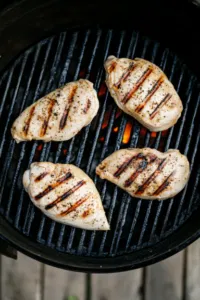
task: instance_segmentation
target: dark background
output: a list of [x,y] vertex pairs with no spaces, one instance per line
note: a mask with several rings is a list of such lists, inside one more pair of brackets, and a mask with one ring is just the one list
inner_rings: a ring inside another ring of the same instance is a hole
[[15,1],[8,0],[4,1],[0,0],[0,10],[4,10],[0,15],[0,34],[1,38],[0,51],[0,71],[4,68],[10,60],[30,45],[45,37],[56,33],[72,26],[80,26],[84,25],[95,26],[98,22],[101,26],[118,27],[121,29],[128,28],[139,30],[142,34],[150,37],[160,42],[166,47],[173,51],[191,68],[194,73],[200,77],[200,7],[195,5],[190,1],[148,1],[134,0],[130,2],[126,1],[116,3],[112,1],[94,1],[38,0],[29,0]]

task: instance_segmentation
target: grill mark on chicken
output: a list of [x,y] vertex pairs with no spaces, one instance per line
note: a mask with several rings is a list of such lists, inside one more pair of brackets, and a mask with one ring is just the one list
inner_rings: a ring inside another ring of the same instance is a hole
[[60,124],[59,127],[61,130],[64,129],[64,128],[66,124],[67,118],[72,104],[76,91],[78,87],[76,86],[74,87],[73,88],[69,96],[67,105],[65,107],[64,112],[60,120]]
[[144,158],[144,155],[141,153],[138,154],[133,156],[127,160],[126,158],[126,160],[123,164],[122,162],[122,165],[118,167],[117,171],[113,174],[114,177],[118,177],[126,170],[133,160],[141,159]]
[[168,93],[156,107],[150,115],[150,119],[153,119],[156,115],[161,107],[163,107],[171,98],[173,96]]
[[144,71],[142,75],[135,84],[133,88],[125,95],[122,101],[122,103],[127,104],[127,103],[134,94],[139,88],[152,72],[154,70],[150,67],[148,67],[147,70]]
[[135,68],[136,68],[137,65],[136,64],[132,62],[129,66],[127,70],[122,75],[118,82],[113,85],[118,89],[119,89],[122,83],[122,81],[126,81],[127,79]]
[[49,107],[48,108],[48,113],[46,121],[45,119],[42,125],[40,135],[41,137],[45,135],[46,133],[46,132],[50,118],[52,114],[53,108],[56,102],[54,99],[50,99]]
[[134,193],[137,195],[141,195],[143,194],[145,190],[157,176],[162,170],[166,164],[167,163],[166,158],[164,159],[162,159],[157,168],[151,176],[140,186],[139,187],[137,191]]
[[156,196],[160,194],[165,189],[170,185],[171,181],[171,179],[170,181],[171,177],[175,174],[175,171],[173,171],[164,181],[156,190],[152,195],[152,196],[156,195]]
[[92,210],[90,208],[88,209],[87,210],[83,212],[82,217],[82,218],[86,218],[87,217],[91,214]]
[[124,186],[125,187],[129,187],[140,174],[152,163],[157,159],[155,155],[151,155],[149,158],[149,162],[148,159],[148,157],[144,157],[143,161],[138,165],[138,167],[134,173],[125,181]]
[[159,88],[163,82],[164,81],[164,77],[162,75],[158,80],[148,92],[143,102],[136,107],[135,112],[140,113],[138,112],[142,112],[141,111],[150,100],[151,98],[154,94]]
[[109,67],[108,71],[109,73],[113,72],[117,64],[115,61],[112,63],[111,64]]
[[69,172],[67,173],[56,181],[55,183],[50,185],[42,192],[35,196],[35,200],[38,200],[42,198],[46,195],[51,191],[55,189],[57,187],[64,182],[68,181],[71,177],[72,179],[72,174]]
[[37,182],[41,180],[47,175],[50,173],[47,172],[43,172],[45,173],[41,173],[38,177],[36,177],[34,181]]
[[73,187],[66,192],[62,195],[57,198],[56,200],[49,204],[45,206],[45,209],[48,210],[52,208],[56,205],[61,202],[67,198],[71,195],[82,186],[86,183],[84,180],[79,181],[74,187]]
[[85,202],[88,200],[88,196],[87,196],[83,198],[78,200],[78,201],[66,210],[62,212],[59,216],[65,216],[74,211],[79,207]]
[[27,136],[31,120],[33,116],[35,109],[36,105],[34,106],[30,109],[30,112],[27,120],[25,125],[23,129],[25,135]]
[[85,108],[83,110],[84,113],[86,114],[91,106],[91,100],[89,99],[87,99],[87,102]]

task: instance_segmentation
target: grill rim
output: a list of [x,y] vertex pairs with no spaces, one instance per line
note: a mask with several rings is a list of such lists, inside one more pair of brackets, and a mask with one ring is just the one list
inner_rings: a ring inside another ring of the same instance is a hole
[[[79,256],[61,252],[44,245],[38,244],[37,245],[24,235],[23,235],[0,216],[0,234],[13,246],[19,251],[32,258],[49,265],[62,269],[87,273],[113,273],[126,271],[148,266],[174,255],[188,246],[200,237],[200,221],[199,216],[200,208],[199,208],[193,212],[193,213],[187,221],[169,236],[168,236],[163,240],[155,244],[151,247],[145,247],[144,249],[123,255],[121,255],[114,257],[101,257],[97,258],[90,256]],[[169,248],[170,239],[172,243]],[[135,256],[138,256],[137,261],[135,259]],[[192,226],[188,227],[188,222]],[[132,264],[132,260],[137,262],[133,263]],[[183,239],[183,234],[186,235]],[[197,228],[193,228],[194,225]]]
[[[149,265],[168,257],[176,253],[181,250],[194,241],[200,236],[200,223],[195,232],[193,230],[193,234],[184,240],[182,240],[179,244],[175,245],[168,250],[162,252],[154,257],[153,251],[154,247],[162,247],[168,249],[163,246],[163,242],[167,240],[167,245],[169,239],[175,239],[176,231],[166,237],[164,240],[154,244],[150,247],[139,250],[141,257],[141,252],[144,257],[143,261],[132,264],[131,258],[138,254],[138,250],[133,253],[129,253],[115,257],[99,257],[99,258],[84,256],[78,256],[71,253],[63,253],[55,249],[51,249],[47,246],[41,244],[37,244],[28,237],[17,230],[18,229],[13,228],[11,224],[5,224],[8,222],[0,215],[0,225],[4,227],[2,231],[2,235],[7,238],[10,243],[20,251],[42,262],[47,263],[50,265],[65,269],[84,272],[106,273],[115,272],[119,272],[138,268]],[[196,211],[191,214],[191,217],[182,225],[187,228],[189,222],[191,222],[190,219],[194,218],[193,214],[197,212]],[[9,233],[11,228],[11,237],[14,233],[14,238],[10,238],[10,234],[4,234],[4,228]],[[75,265],[79,265],[82,267],[74,267],[73,262]],[[122,264],[117,261],[121,258]],[[25,249],[24,245],[29,246]],[[127,264],[122,263],[125,261],[127,261]],[[99,268],[98,268],[97,264],[100,264]],[[191,69],[187,68],[188,72]],[[18,236],[20,241],[18,243]],[[42,250],[44,253],[40,254]],[[57,260],[57,255],[59,252],[58,258]],[[0,235],[1,233],[1,228],[0,229]],[[48,39],[49,37],[45,38]],[[144,254],[147,253],[148,255]],[[199,206],[198,209],[199,212]]]

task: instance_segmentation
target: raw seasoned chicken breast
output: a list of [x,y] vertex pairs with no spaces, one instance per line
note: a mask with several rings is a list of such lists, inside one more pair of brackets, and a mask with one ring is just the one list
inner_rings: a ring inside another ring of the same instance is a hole
[[128,149],[122,149],[115,152],[108,157],[99,164],[96,169],[96,173],[103,179],[106,179],[114,183],[134,197],[153,200],[154,199],[163,200],[174,196],[182,190],[186,184],[189,178],[190,170],[189,163],[186,157],[177,150],[171,149],[164,153],[163,153],[154,149],[147,148],[139,149],[130,148]]
[[102,204],[100,196],[93,182],[82,170],[75,166],[70,164],[55,164],[48,162],[36,162],[31,164],[30,169],[25,172],[23,178],[23,184],[32,201],[42,212],[55,221],[83,229],[94,230],[109,230],[109,227]]
[[15,121],[12,127],[11,132],[13,137],[17,142],[35,140],[42,140],[46,142],[51,141],[60,141],[69,140],[78,133],[81,129],[89,124],[97,113],[99,107],[99,103],[96,92],[93,87],[93,84],[87,80],[81,79],[77,81],[68,83],[62,87],[57,89],[39,100],[24,110]]
[[160,68],[148,61],[140,58],[136,58],[133,60],[125,58],[117,58],[113,56],[109,56],[104,65],[106,72],[106,83],[111,94],[119,108],[139,121],[140,123],[151,131],[161,131],[173,126],[179,118],[183,109],[182,103],[174,87]]

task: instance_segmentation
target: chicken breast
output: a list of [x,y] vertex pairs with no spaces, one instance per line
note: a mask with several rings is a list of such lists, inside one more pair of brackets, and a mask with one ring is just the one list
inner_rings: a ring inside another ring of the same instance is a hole
[[155,132],[165,130],[174,125],[181,115],[183,108],[182,103],[174,87],[160,68],[148,61],[140,58],[136,58],[133,60],[125,58],[117,58],[113,56],[109,56],[105,62],[106,78],[106,83],[111,94],[119,108],[136,119],[144,126],[150,130]]
[[30,169],[26,171],[23,176],[23,184],[31,199],[35,206],[37,206],[45,215],[58,222],[80,228],[90,230],[110,230],[102,204],[100,196],[93,182],[82,170],[75,166],[70,164],[55,164],[48,162],[36,162],[31,164]]
[[186,157],[177,150],[173,150],[171,149],[164,153],[161,152],[154,149],[147,148],[139,149],[129,148],[131,149],[122,149],[113,153],[99,164],[96,169],[96,173],[103,179],[106,179],[114,183],[134,197],[153,200],[154,199],[162,200],[173,197],[183,189],[189,179],[190,171],[189,163]]
[[51,141],[60,141],[69,140],[78,133],[81,129],[89,124],[97,113],[99,107],[99,103],[96,92],[93,87],[93,84],[87,80],[81,79],[77,81],[68,83],[62,87],[57,89],[39,100],[24,110],[15,121],[12,127],[11,132],[13,137],[17,142],[35,140],[42,140],[46,142]]

